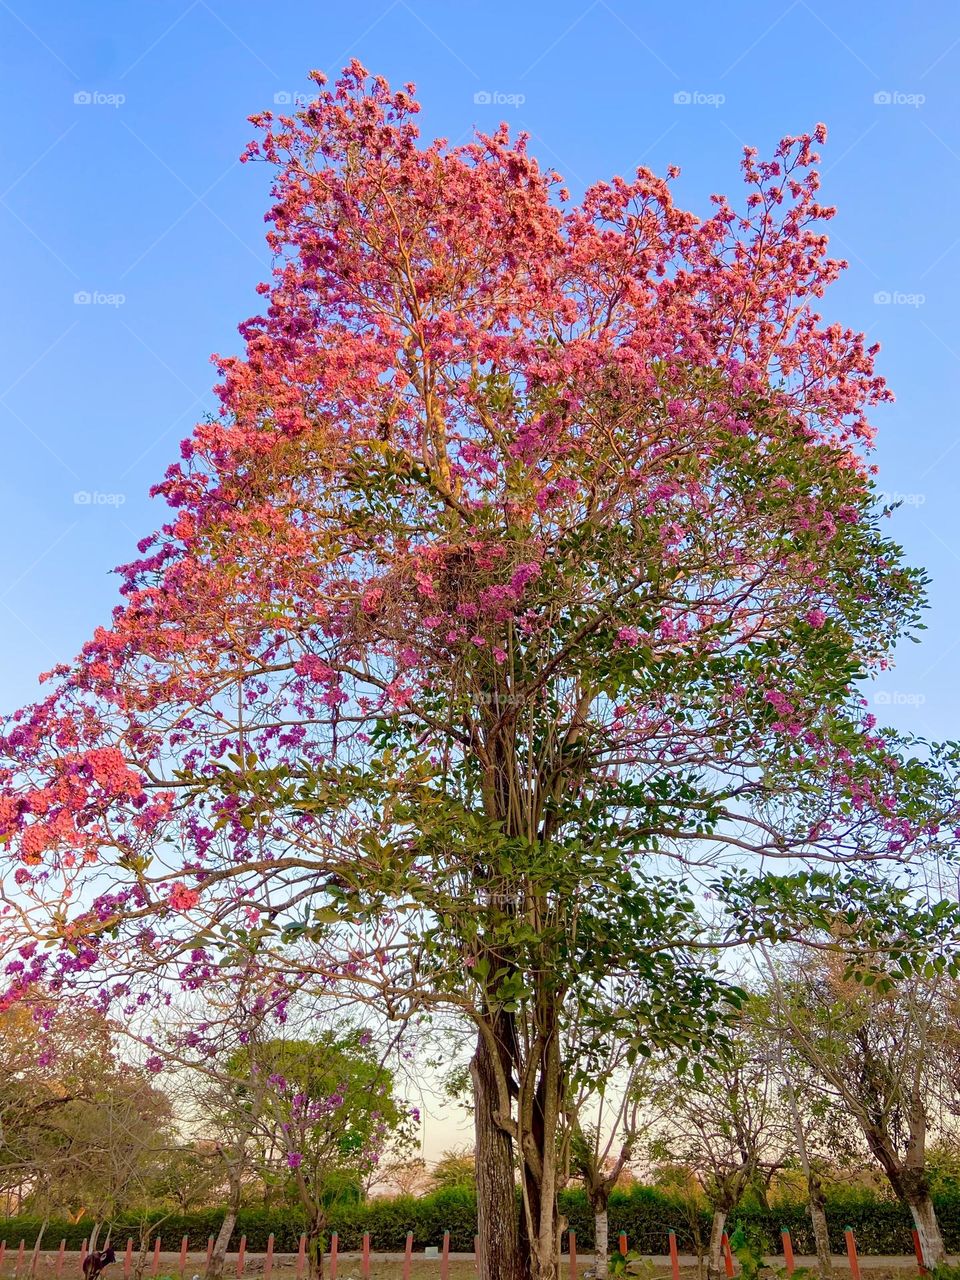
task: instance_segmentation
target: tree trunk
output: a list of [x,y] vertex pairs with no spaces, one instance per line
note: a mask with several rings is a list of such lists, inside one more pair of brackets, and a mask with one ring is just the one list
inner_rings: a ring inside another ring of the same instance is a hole
[[832,1273],[832,1253],[825,1211],[825,1201],[819,1177],[813,1169],[809,1169],[807,1176],[809,1210],[814,1234],[818,1273],[822,1280],[828,1280]]
[[708,1255],[707,1275],[709,1280],[720,1280],[725,1274],[723,1256],[722,1242],[727,1216],[727,1210],[720,1208],[714,1208]]
[[607,1207],[605,1203],[603,1206],[595,1208],[595,1266],[594,1270],[596,1277],[605,1279],[608,1275],[609,1251],[609,1228]]
[[[557,1035],[555,1031],[539,1040],[536,1084],[531,1097],[528,1084],[520,1089],[517,1108],[517,1122],[523,1159],[521,1173],[524,1216],[531,1242],[531,1273],[535,1280],[560,1280],[562,1223],[558,1212],[557,1197],[562,1177],[558,1144],[561,1096],[561,1071]],[[545,998],[538,1012],[538,1022],[541,1027],[555,1025],[555,1008]]]
[[235,1205],[231,1204],[226,1211],[216,1238],[206,1272],[206,1280],[222,1280],[226,1256],[237,1218],[237,1213]]
[[919,1123],[914,1115],[911,1126],[914,1131],[908,1151],[909,1165],[902,1162],[886,1130],[875,1126],[863,1126],[869,1147],[883,1168],[896,1195],[909,1209],[919,1237],[925,1266],[931,1269],[945,1258],[945,1248],[931,1197],[925,1166],[922,1137],[917,1141],[915,1130]]
[[308,1263],[308,1274],[311,1280],[322,1280],[324,1268],[323,1245],[323,1229],[326,1221],[308,1220],[306,1239],[306,1251]]
[[478,1034],[477,1048],[470,1065],[474,1097],[479,1252],[477,1280],[527,1280],[529,1274],[520,1247],[518,1212],[514,1172],[513,1144],[509,1135],[497,1122],[496,1115],[499,1109],[495,1066],[490,1057],[490,1051],[482,1034]]
[[927,1269],[931,1269],[943,1261],[945,1257],[945,1249],[933,1203],[928,1190],[917,1193],[906,1192],[905,1197],[919,1237],[924,1265]]

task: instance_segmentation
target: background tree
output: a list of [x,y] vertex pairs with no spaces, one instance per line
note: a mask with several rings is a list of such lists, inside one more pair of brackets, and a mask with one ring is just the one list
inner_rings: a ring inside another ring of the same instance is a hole
[[54,1015],[55,997],[36,989],[27,1000],[0,1013],[0,1171],[7,1187],[16,1187],[21,1205],[43,1218],[83,1209],[95,1220],[92,1248],[104,1223],[110,1223],[122,1209],[143,1201],[176,1140],[172,1130],[170,1101],[147,1074],[119,1060],[116,1031],[98,1009],[81,1001]]
[[766,1204],[766,1182],[792,1149],[789,1121],[782,1108],[769,1052],[754,1026],[743,1017],[735,1044],[713,1062],[695,1063],[690,1073],[678,1074],[673,1063],[667,1063],[650,1097],[656,1114],[655,1135],[650,1144],[650,1157],[692,1170],[697,1176],[713,1216],[708,1253],[708,1277],[717,1280],[723,1273],[722,1238],[730,1218],[748,1190],[754,1191],[761,1203]]
[[927,1144],[941,1117],[955,1109],[952,1078],[947,1064],[955,1055],[956,1035],[949,994],[955,984],[933,963],[925,971],[895,983],[844,965],[843,956],[803,957],[779,977],[781,1025],[793,1051],[806,1062],[823,1090],[835,1097],[859,1129],[896,1195],[910,1210],[927,1265],[934,1266],[944,1257],[944,1246],[930,1191],[926,1157]]
[[475,1190],[477,1181],[476,1158],[472,1150],[461,1148],[446,1150],[430,1171],[430,1180],[434,1190]]

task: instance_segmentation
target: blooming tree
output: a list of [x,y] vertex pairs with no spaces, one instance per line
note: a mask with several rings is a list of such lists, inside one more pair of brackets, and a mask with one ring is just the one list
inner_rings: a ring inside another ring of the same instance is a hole
[[[262,134],[246,155],[274,170],[269,242],[277,261],[261,314],[243,324],[244,354],[219,358],[221,413],[198,426],[157,490],[172,514],[123,572],[123,602],[39,704],[11,717],[4,739],[0,829],[11,871],[3,924],[12,999],[31,982],[100,989],[103,1001],[136,1007],[143,973],[158,970],[196,988],[253,940],[264,978],[323,992],[339,985],[399,1020],[450,1007],[472,1023],[482,1277],[556,1277],[562,1226],[555,1198],[568,1170],[568,1066],[582,1060],[580,1035],[699,1054],[730,1000],[703,948],[792,935],[875,887],[886,864],[902,879],[937,849],[954,806],[951,753],[922,762],[867,715],[857,685],[917,621],[924,581],[882,532],[869,463],[869,408],[888,397],[862,335],[823,320],[814,307],[843,264],[828,257],[813,150],[825,131],[783,140],[770,162],[746,151],[742,208],[717,195],[705,220],[675,206],[668,182],[647,171],[590,187],[578,205],[504,128],[459,147],[420,141],[411,86],[398,93],[355,63],[295,118],[255,117]],[[519,1166],[523,1213],[515,1216],[514,1161]]]

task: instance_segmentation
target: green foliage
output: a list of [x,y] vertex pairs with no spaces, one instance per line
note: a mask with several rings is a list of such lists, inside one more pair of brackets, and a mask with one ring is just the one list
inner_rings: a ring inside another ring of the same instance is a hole
[[[337,1231],[342,1250],[358,1250],[367,1231],[375,1251],[402,1251],[407,1231],[412,1229],[417,1247],[442,1243],[444,1230],[451,1232],[451,1248],[456,1252],[471,1252],[476,1231],[476,1196],[470,1188],[450,1188],[420,1197],[403,1196],[334,1205],[329,1213],[328,1232]],[[612,1192],[608,1208],[611,1237],[626,1233],[631,1249],[641,1254],[666,1254],[670,1229],[676,1232],[679,1251],[693,1253],[695,1245],[689,1205],[643,1186]],[[844,1226],[852,1225],[861,1255],[913,1255],[910,1213],[899,1203],[866,1198],[852,1200],[848,1197],[827,1203],[827,1218],[833,1252],[844,1253]],[[776,1257],[781,1250],[781,1227],[789,1229],[796,1254],[815,1254],[815,1243],[806,1204],[800,1203],[744,1210],[739,1216],[754,1250]],[[272,1231],[277,1252],[295,1252],[305,1222],[301,1211],[293,1209],[241,1209],[230,1248],[236,1250],[241,1234],[246,1236],[248,1250],[262,1252]],[[193,1250],[205,1249],[209,1236],[217,1234],[222,1220],[222,1209],[182,1215],[152,1214],[152,1221],[162,1221],[160,1236],[172,1248],[186,1235]],[[582,1190],[569,1190],[560,1194],[559,1206],[583,1251],[591,1250],[594,1240],[594,1216]],[[948,1254],[960,1253],[960,1193],[934,1198]],[[75,1223],[50,1221],[44,1236],[55,1247],[63,1237],[69,1249],[77,1250],[94,1225],[88,1218]],[[22,1217],[0,1221],[0,1238],[11,1244],[36,1238],[42,1219]],[[132,1216],[113,1223],[113,1242],[123,1244],[129,1235],[138,1240],[142,1221]],[[703,1209],[698,1217],[704,1238],[709,1235],[710,1215]],[[945,1276],[941,1280],[960,1280],[960,1276]]]
[[[785,1266],[769,1265],[765,1260],[765,1250],[762,1242],[755,1232],[746,1230],[742,1221],[738,1221],[737,1226],[729,1241],[730,1248],[740,1265],[740,1280],[760,1280],[761,1274],[765,1277],[776,1277],[776,1280],[784,1280],[789,1275]],[[803,1280],[810,1273],[808,1268],[795,1268],[793,1275]]]

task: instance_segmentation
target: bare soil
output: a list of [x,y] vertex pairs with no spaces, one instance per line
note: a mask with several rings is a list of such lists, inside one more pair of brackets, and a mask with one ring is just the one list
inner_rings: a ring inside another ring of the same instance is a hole
[[[441,1260],[414,1253],[408,1273],[403,1254],[377,1254],[370,1258],[369,1280],[441,1280]],[[203,1280],[206,1260],[205,1253],[189,1253],[181,1272],[179,1253],[161,1253],[156,1273],[151,1253],[143,1280]],[[869,1280],[917,1280],[917,1266],[913,1258],[859,1256],[861,1270],[869,1273]],[[42,1251],[37,1260],[34,1280],[82,1280],[79,1252],[65,1252],[61,1263],[57,1251]],[[22,1263],[18,1267],[18,1249],[8,1246],[0,1266],[0,1280],[31,1280],[32,1252],[26,1247]],[[242,1274],[238,1276],[235,1257],[228,1258],[224,1280],[266,1280],[265,1255],[247,1254]],[[336,1280],[364,1280],[360,1254],[341,1254],[338,1259]],[[476,1273],[473,1255],[450,1255],[449,1280],[472,1280]],[[271,1271],[274,1280],[297,1280],[297,1255],[274,1255]],[[695,1258],[680,1256],[680,1280],[699,1280]],[[656,1269],[650,1280],[671,1280],[669,1257],[651,1258]],[[118,1262],[104,1271],[102,1280],[125,1280],[122,1254]],[[834,1264],[838,1280],[849,1280],[849,1263],[845,1257],[835,1257]],[[580,1254],[577,1260],[576,1280],[582,1280],[593,1261],[592,1256]],[[816,1259],[796,1257],[796,1267],[813,1267]],[[564,1258],[563,1279],[574,1277],[569,1258]],[[331,1280],[330,1259],[324,1259],[324,1280]],[[783,1259],[770,1259],[781,1267]]]

